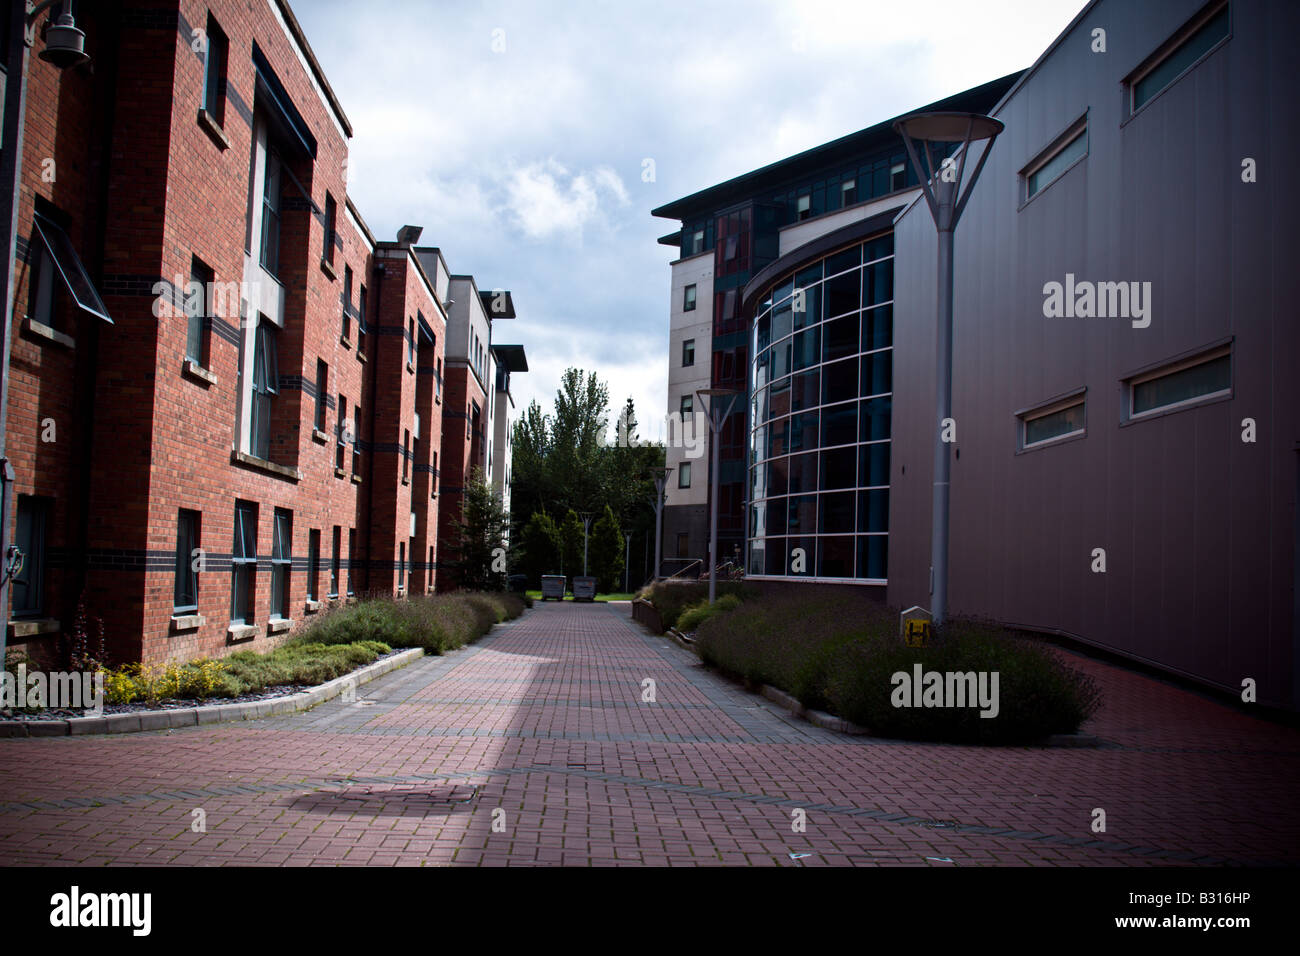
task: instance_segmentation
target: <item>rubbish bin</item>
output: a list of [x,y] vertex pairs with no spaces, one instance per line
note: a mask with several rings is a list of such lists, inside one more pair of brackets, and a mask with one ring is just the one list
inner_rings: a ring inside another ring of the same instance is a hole
[[596,593],[597,579],[593,576],[575,576],[573,580],[573,595],[575,601],[593,601]]
[[554,599],[563,601],[567,585],[567,578],[562,575],[543,575],[541,580],[542,584],[542,600]]
[[513,574],[508,577],[507,581],[509,590],[512,592],[522,594],[526,592],[527,588],[527,576],[523,574]]

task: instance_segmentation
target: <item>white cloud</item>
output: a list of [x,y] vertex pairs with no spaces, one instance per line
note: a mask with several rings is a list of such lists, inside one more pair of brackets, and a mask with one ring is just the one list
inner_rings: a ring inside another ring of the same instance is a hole
[[587,226],[594,223],[609,225],[601,204],[610,200],[617,206],[626,206],[629,202],[627,191],[617,173],[607,166],[571,175],[565,167],[552,158],[513,169],[504,179],[508,218],[530,239],[541,239],[564,233],[573,233],[580,237]]

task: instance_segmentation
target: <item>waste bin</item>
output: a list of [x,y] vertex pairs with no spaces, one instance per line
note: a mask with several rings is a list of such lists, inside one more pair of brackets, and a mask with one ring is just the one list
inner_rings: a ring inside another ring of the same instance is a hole
[[511,592],[522,594],[526,592],[527,588],[527,576],[523,574],[514,574],[509,576],[507,580],[508,588]]
[[567,578],[562,575],[542,575],[542,600],[554,599],[563,601],[567,584]]
[[573,595],[575,601],[593,601],[596,593],[597,579],[593,576],[575,576],[573,580]]

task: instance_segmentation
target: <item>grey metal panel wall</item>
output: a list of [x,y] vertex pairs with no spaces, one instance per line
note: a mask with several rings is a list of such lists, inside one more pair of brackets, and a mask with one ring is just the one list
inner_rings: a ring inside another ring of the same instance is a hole
[[[959,455],[952,468],[951,609],[1063,632],[1229,689],[1254,676],[1263,702],[1294,706],[1296,448],[1300,433],[1300,321],[1297,317],[1295,220],[1300,194],[1288,163],[1300,146],[1292,91],[1300,4],[1233,0],[1231,39],[1126,123],[1121,79],[1201,7],[1200,0],[1127,3],[1099,3],[996,113],[1006,124],[957,233],[954,396]],[[905,212],[896,229],[894,450],[889,600],[900,606],[928,601],[934,362],[934,228],[924,204]],[[1233,399],[1121,427],[1122,376],[1232,336]],[[1143,330],[1120,318],[1043,318],[1043,283],[1078,280],[1152,282],[1152,322]],[[1087,437],[1017,455],[1014,412],[1081,387],[1087,387]],[[1089,129],[1088,157],[1018,211],[1019,170],[1086,109]],[[1259,163],[1259,183],[1241,183],[1241,160],[1249,155]],[[1241,421],[1250,416],[1259,424],[1257,444],[1241,442]],[[1108,53],[1090,51],[1092,28],[1106,29]],[[1090,571],[1092,548],[1106,550],[1107,573]]]

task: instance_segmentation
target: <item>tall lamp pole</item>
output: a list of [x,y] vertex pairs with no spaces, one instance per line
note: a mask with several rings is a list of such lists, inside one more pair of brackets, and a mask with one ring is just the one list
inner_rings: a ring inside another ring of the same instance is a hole
[[583,522],[584,528],[584,544],[583,567],[583,575],[587,577],[588,539],[588,535],[591,522],[593,516],[591,512],[580,512],[579,516]]
[[[711,486],[709,569],[709,604],[715,603],[716,595],[716,575],[718,556],[717,526],[718,522],[720,474],[720,432],[740,393],[735,389],[711,388],[697,390],[696,394],[708,401],[712,451]],[[727,399],[725,409],[722,405],[723,399]]]
[[662,513],[665,501],[665,490],[668,477],[674,469],[670,467],[658,466],[650,469],[655,485],[655,496],[653,500],[653,505],[655,513],[655,561],[652,582],[660,581],[661,557],[662,519]]
[[625,570],[624,593],[629,593],[630,556],[630,543],[632,535],[630,531],[624,533],[625,539]]
[[[933,624],[943,625],[947,612],[947,590],[949,541],[950,441],[945,440],[951,408],[953,302],[953,254],[955,229],[997,135],[1005,128],[1003,122],[982,114],[955,112],[920,112],[899,119],[892,126],[903,139],[936,226],[938,241],[936,290],[937,319],[936,426],[935,430],[930,585]],[[983,149],[963,190],[963,179],[971,144],[983,140]],[[960,143],[961,149],[951,157],[946,157],[945,144]],[[925,151],[925,167],[918,158],[917,145]]]
[[[10,529],[15,472],[6,452],[7,421],[14,297],[14,274],[24,140],[28,53],[35,40],[35,21],[54,1],[45,0],[29,9],[27,0],[8,0],[9,9],[0,15],[8,17],[8,48],[4,51],[6,67],[3,129],[0,142],[0,246],[6,255],[0,276],[0,301],[3,305],[3,343],[0,347],[0,663],[5,658],[9,620],[10,582],[21,570],[22,556],[11,542]],[[38,57],[62,70],[88,61],[84,50],[84,33],[76,25],[71,0],[66,0],[57,19],[51,19],[45,32],[45,46]]]

